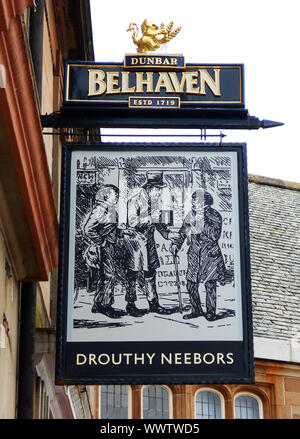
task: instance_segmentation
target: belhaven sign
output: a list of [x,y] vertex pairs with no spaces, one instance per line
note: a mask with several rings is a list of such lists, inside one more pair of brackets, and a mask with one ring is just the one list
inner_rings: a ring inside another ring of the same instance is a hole
[[[218,144],[96,143],[64,143],[62,159],[60,260],[57,331],[56,380],[57,384],[143,384],[252,383],[254,378],[251,313],[246,150],[245,144]],[[87,128],[94,126],[157,127],[164,123],[188,126],[191,118],[197,119],[198,128],[203,117],[234,117],[243,118],[243,123],[248,123],[244,102],[243,64],[186,64],[183,55],[149,54],[178,34],[180,28],[173,30],[173,24],[157,26],[146,19],[142,25],[143,36],[137,39],[137,25],[131,22],[128,30],[132,31],[137,54],[125,54],[124,63],[67,62],[65,66],[65,84],[62,116],[73,127],[76,119],[85,119]]]
[[231,107],[244,108],[243,65],[215,65],[185,64],[184,58],[179,55],[142,55],[137,54],[133,55],[125,55],[123,64],[111,63],[67,62],[65,68],[65,81],[64,108],[76,108],[80,106],[96,108],[138,108],[143,109],[147,108],[168,109],[209,107]]

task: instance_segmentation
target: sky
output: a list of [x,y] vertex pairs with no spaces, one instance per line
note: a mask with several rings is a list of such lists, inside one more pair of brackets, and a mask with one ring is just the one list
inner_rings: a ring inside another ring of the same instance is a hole
[[[298,0],[205,0],[188,0],[184,1],[164,0],[153,0],[146,2],[133,0],[106,2],[99,0],[90,0],[92,18],[95,61],[102,62],[123,62],[125,53],[136,53],[136,47],[133,43],[131,32],[126,32],[130,23],[135,22],[139,28],[145,18],[159,25],[174,22],[174,28],[181,27],[181,32],[162,49],[157,52],[163,54],[184,54],[186,63],[209,64],[243,64],[245,79],[245,107],[252,116],[284,123],[284,126],[254,130],[221,130],[226,135],[222,142],[243,142],[247,144],[248,173],[257,175],[300,183],[300,160],[299,103],[300,99],[299,74],[300,67],[298,22],[299,18]],[[150,141],[195,141],[200,138],[183,139],[174,137],[169,139],[163,138],[132,138],[127,140]],[[156,133],[181,133],[181,131],[145,130],[147,134]],[[118,130],[118,133],[141,133],[141,131]],[[207,130],[207,134],[219,134],[220,130]],[[218,137],[208,138],[208,142],[218,142]],[[111,133],[115,131],[106,129],[101,133]],[[124,138],[113,138],[113,140],[127,141]],[[103,141],[112,141],[110,136]]]

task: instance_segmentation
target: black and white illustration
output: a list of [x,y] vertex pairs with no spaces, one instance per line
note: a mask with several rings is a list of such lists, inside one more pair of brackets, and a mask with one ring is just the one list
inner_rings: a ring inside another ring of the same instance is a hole
[[237,151],[222,148],[202,149],[184,148],[120,148],[77,149],[72,152],[70,170],[70,217],[68,259],[68,285],[67,340],[71,342],[140,341],[208,341],[212,340],[243,341],[242,294],[240,256],[241,247],[239,225],[238,164]]

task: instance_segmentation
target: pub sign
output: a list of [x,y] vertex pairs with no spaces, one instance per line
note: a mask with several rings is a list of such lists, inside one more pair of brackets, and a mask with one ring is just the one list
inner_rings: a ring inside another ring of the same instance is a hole
[[61,384],[135,384],[252,383],[253,378],[247,185],[246,150],[245,144],[178,143],[159,143],[78,144],[66,143],[63,147],[63,161],[57,342],[56,383]]
[[137,109],[193,109],[209,107],[229,107],[244,108],[244,85],[243,64],[218,65],[186,64],[183,56],[173,55],[147,55],[125,55],[123,63],[67,62],[65,66],[65,82],[64,109],[75,109],[79,107],[97,109],[122,109],[126,108]]
[[[152,384],[253,383],[253,359],[251,317],[246,144],[174,143],[90,143],[84,144],[64,143],[62,159],[60,256],[57,332],[56,379],[57,384]],[[229,114],[245,115],[243,64],[187,64],[183,55],[153,53],[178,34],[182,28],[173,28],[174,23],[157,25],[145,19],[141,26],[142,36],[137,38],[137,26],[134,22],[128,26],[138,53],[125,55],[122,63],[67,62],[65,66],[65,82],[62,114],[70,119],[87,115],[87,120],[99,118],[99,128],[106,112],[114,122],[134,127],[140,115],[146,125],[148,119],[157,121],[179,116],[202,118],[221,110],[224,120]]]

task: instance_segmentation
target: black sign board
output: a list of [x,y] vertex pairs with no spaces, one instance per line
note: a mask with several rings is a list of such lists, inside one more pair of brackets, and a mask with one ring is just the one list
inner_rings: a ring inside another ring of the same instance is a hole
[[244,90],[243,65],[217,65],[185,64],[184,58],[176,56],[139,56],[127,55],[123,64],[111,63],[67,62],[65,69],[65,78],[66,78],[63,108],[69,109],[83,107],[97,109],[133,108],[138,109],[194,109],[203,107],[238,108],[244,108]]
[[96,384],[249,383],[253,382],[253,360],[251,316],[246,150],[245,144],[225,144],[221,147],[216,144],[97,144],[81,145],[68,143],[63,146],[59,288],[58,307],[56,383],[61,384]]

